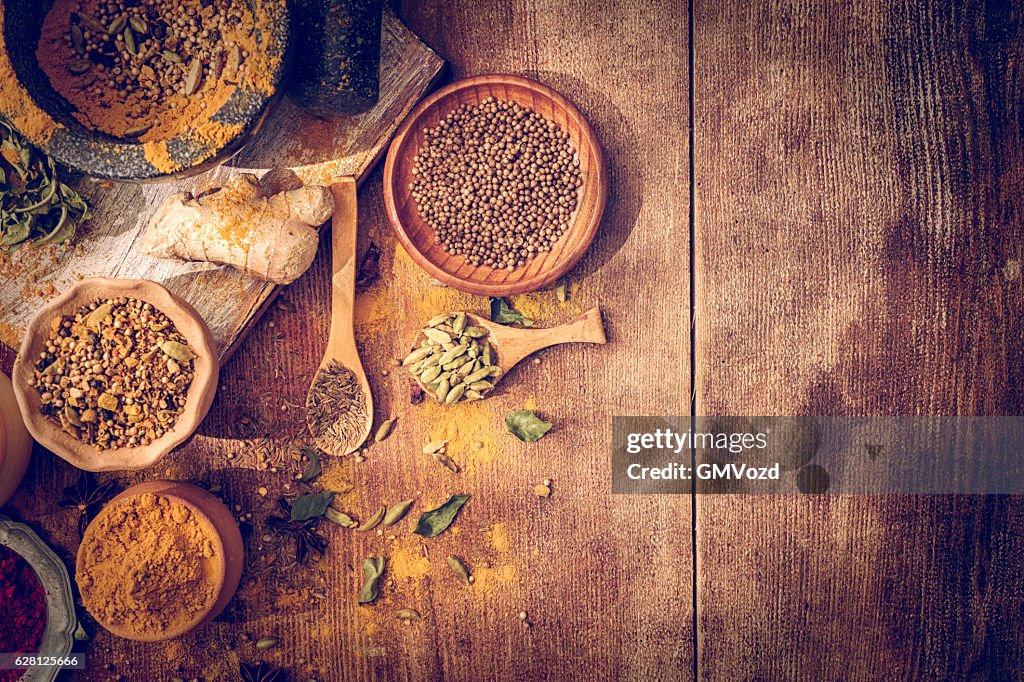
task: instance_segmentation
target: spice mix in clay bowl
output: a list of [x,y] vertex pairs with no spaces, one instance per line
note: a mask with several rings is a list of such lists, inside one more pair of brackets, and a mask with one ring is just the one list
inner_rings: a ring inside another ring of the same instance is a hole
[[221,613],[235,593],[240,579],[244,556],[241,534],[228,508],[213,495],[191,484],[168,481],[153,481],[130,487],[112,500],[88,526],[77,556],[76,579],[84,607],[104,628],[118,636],[137,641],[159,641],[176,638],[207,623]]
[[190,437],[207,414],[216,392],[219,364],[212,336],[204,321],[190,305],[154,281],[96,278],[82,281],[42,308],[31,322],[16,359],[12,377],[18,403],[29,432],[42,445],[80,469],[91,471],[128,470],[150,466]]

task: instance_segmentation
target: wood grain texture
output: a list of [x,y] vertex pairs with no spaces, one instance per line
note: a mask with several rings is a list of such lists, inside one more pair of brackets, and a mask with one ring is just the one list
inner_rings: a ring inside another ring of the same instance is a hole
[[283,100],[270,112],[257,138],[236,158],[213,170],[188,179],[139,184],[84,180],[77,187],[94,205],[94,218],[81,232],[72,248],[48,250],[44,255],[27,249],[14,260],[24,264],[16,270],[0,262],[0,273],[11,275],[0,279],[0,341],[14,348],[39,304],[83,277],[103,276],[157,281],[192,304],[201,313],[211,329],[222,358],[227,358],[274,292],[276,286],[254,280],[226,267],[162,260],[143,255],[134,247],[154,211],[171,194],[218,185],[235,173],[252,172],[260,174],[273,167],[292,167],[306,182],[327,183],[335,176],[351,175],[362,180],[385,151],[387,143],[408,112],[436,80],[443,66],[443,62],[389,12],[382,29],[380,102],[370,111],[360,116],[329,120],[315,118]]
[[[768,3],[695,2],[696,352],[698,412],[705,414],[1022,414],[1021,247],[1024,232],[1022,118],[1024,35],[1021,3],[870,2],[850,5],[782,0]],[[698,668],[705,679],[1018,679],[1023,666],[1024,506],[1018,498],[891,497],[763,498],[706,496],[697,499]]]
[[[587,251],[600,224],[607,198],[607,173],[604,155],[588,122],[575,106],[563,96],[547,86],[517,75],[491,74],[463,79],[432,94],[417,106],[397,134],[389,150],[384,170],[384,190],[385,204],[401,245],[419,265],[440,282],[471,294],[486,296],[504,296],[535,291],[551,285],[572,268]],[[555,123],[568,134],[575,150],[582,181],[578,194],[578,201],[565,234],[545,253],[538,253],[523,267],[512,270],[472,265],[464,256],[450,255],[442,245],[435,243],[435,230],[421,217],[412,194],[413,172],[416,157],[425,144],[424,130],[434,127],[450,113],[464,105],[478,105],[490,97],[517,103]]]
[[[678,284],[687,267],[687,150],[685,134],[686,24],[676,3],[621,2],[600,13],[584,2],[519,0],[513,3],[411,2],[401,9],[403,19],[453,65],[454,77],[497,71],[522,73],[552,86],[572,100],[592,123],[609,159],[610,205],[593,246],[571,274],[570,302],[560,305],[552,291],[514,298],[517,307],[545,327],[566,322],[599,303],[604,312],[609,345],[561,345],[514,369],[486,401],[448,410],[432,404],[409,405],[408,381],[393,365],[424,320],[445,309],[487,313],[487,300],[431,285],[429,278],[396,246],[384,211],[379,170],[361,189],[359,212],[361,251],[371,239],[381,250],[381,279],[356,296],[356,335],[374,393],[377,419],[398,416],[394,433],[366,452],[366,461],[330,460],[316,486],[345,491],[337,504],[364,520],[382,501],[418,500],[406,519],[379,535],[330,527],[328,557],[306,568],[288,569],[287,543],[267,534],[265,519],[282,493],[296,491],[292,441],[306,430],[301,406],[327,340],[331,264],[324,244],[311,270],[282,293],[222,370],[219,397],[195,439],[151,471],[118,477],[123,483],[160,478],[190,480],[218,491],[247,522],[247,564],[240,593],[216,623],[176,643],[138,646],[90,628],[91,668],[80,680],[232,679],[238,662],[266,661],[289,670],[290,679],[330,682],[365,680],[689,679],[693,661],[690,497],[612,496],[607,446],[611,414],[685,413],[689,404],[688,291]],[[75,479],[69,466],[38,450],[28,478],[8,510],[32,522],[68,562],[77,548],[71,513],[56,507],[60,489]],[[463,491],[473,495],[451,531],[423,543],[410,533],[420,513]],[[521,443],[501,429],[505,412],[534,406],[556,426],[538,443]],[[357,606],[361,562],[370,554],[384,554],[390,562],[380,598],[374,606]],[[420,451],[431,438],[449,438],[449,455],[463,470],[454,476]],[[478,580],[470,589],[461,585],[445,565],[449,553],[463,558]],[[281,636],[281,647],[260,654],[246,637]],[[419,624],[404,627],[394,616],[399,608],[414,608],[424,616]],[[552,479],[553,496],[541,500],[532,491],[543,479]]]

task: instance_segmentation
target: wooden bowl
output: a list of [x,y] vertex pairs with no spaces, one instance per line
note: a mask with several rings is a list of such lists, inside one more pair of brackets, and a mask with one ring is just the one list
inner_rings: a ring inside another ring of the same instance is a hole
[[[590,126],[575,106],[551,88],[527,78],[509,75],[484,75],[461,80],[441,89],[420,103],[411,113],[390,146],[384,170],[384,197],[389,218],[399,241],[414,261],[432,277],[446,285],[471,294],[493,296],[513,295],[537,290],[553,283],[573,267],[583,255],[595,236],[605,207],[607,192],[607,172],[602,151]],[[550,252],[538,254],[523,267],[511,271],[469,264],[463,256],[452,256],[434,241],[435,231],[420,216],[410,190],[415,157],[424,139],[423,130],[434,126],[449,113],[464,104],[476,104],[491,96],[525,106],[567,131],[576,150],[584,182],[579,200],[568,228]]]
[[81,575],[83,570],[84,553],[82,549],[92,542],[95,529],[99,527],[96,522],[112,509],[114,502],[148,493],[173,498],[185,504],[207,530],[212,531],[214,557],[205,569],[212,575],[218,597],[212,601],[208,609],[198,614],[189,622],[159,634],[141,635],[116,624],[98,620],[103,627],[117,636],[136,641],[153,642],[177,638],[212,621],[221,613],[233,597],[240,581],[244,562],[244,546],[238,526],[230,510],[214,495],[194,485],[182,482],[158,480],[143,483],[130,487],[115,497],[92,522],[85,532],[76,560],[76,574]]
[[[89,471],[135,470],[151,466],[191,436],[205,417],[216,394],[219,364],[212,335],[200,315],[186,302],[155,282],[140,280],[93,278],[81,281],[40,309],[29,325],[14,364],[12,378],[19,407],[28,430],[39,443],[78,468]],[[149,303],[167,315],[198,357],[193,360],[194,378],[187,394],[184,411],[178,417],[173,428],[148,446],[126,447],[110,450],[101,450],[77,440],[40,412],[40,395],[30,384],[34,365],[49,335],[51,321],[56,317],[73,314],[77,309],[98,299],[117,297],[135,298]]]
[[19,412],[11,380],[0,372],[0,507],[13,496],[27,469],[32,447],[32,441]]

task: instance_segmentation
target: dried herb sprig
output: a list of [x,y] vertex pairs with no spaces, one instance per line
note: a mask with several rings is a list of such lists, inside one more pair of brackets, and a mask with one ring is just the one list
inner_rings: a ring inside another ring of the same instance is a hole
[[11,254],[29,241],[35,246],[63,243],[74,236],[78,224],[91,217],[88,204],[84,199],[61,180],[61,173],[53,159],[34,149],[24,137],[4,118],[0,116],[0,253]]

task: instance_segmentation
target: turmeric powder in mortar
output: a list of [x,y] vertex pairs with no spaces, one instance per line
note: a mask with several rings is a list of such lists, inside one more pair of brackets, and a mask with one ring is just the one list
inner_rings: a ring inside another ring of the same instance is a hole
[[269,49],[272,33],[261,10],[264,3],[280,3],[284,0],[262,0],[254,6],[244,0],[225,0],[215,3],[199,0],[56,0],[45,16],[36,53],[39,64],[56,91],[73,106],[72,115],[88,129],[145,142],[165,140],[189,131],[197,138],[222,144],[238,132],[235,126],[213,118],[238,87],[270,93],[270,79],[280,60],[280,49]]
[[78,555],[76,578],[84,606],[99,623],[117,634],[134,639],[154,639],[167,632],[179,631],[193,624],[209,611],[218,597],[219,587],[213,574],[212,563],[217,557],[215,533],[209,521],[200,517],[184,502],[167,496],[146,493],[113,501],[88,527]]

